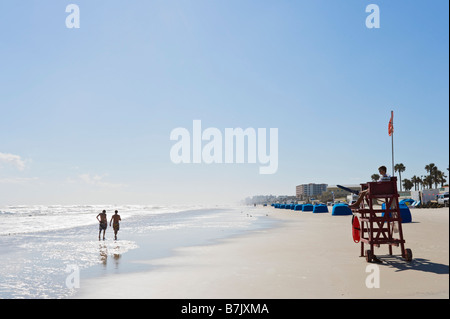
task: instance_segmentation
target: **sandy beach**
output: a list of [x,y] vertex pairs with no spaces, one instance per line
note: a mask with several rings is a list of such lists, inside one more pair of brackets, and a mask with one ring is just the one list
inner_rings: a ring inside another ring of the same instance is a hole
[[[135,260],[153,266],[151,271],[117,274],[82,280],[76,298],[155,298],[212,299],[219,298],[272,299],[285,298],[289,299],[310,298],[449,298],[449,208],[433,209],[411,209],[413,223],[402,224],[407,247],[412,249],[414,260],[408,263],[401,258],[399,248],[394,247],[393,256],[389,256],[387,245],[374,250],[383,264],[370,264],[359,256],[360,245],[353,242],[351,235],[351,216],[333,216],[329,213],[296,212],[268,207],[254,209],[278,221],[277,226],[222,240],[216,244],[179,248],[171,257],[149,260]],[[368,288],[366,283],[375,273],[374,266],[379,273],[379,287]]]

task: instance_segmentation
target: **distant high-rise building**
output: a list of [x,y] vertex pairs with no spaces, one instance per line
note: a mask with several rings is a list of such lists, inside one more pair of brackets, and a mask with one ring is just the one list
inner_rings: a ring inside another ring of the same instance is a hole
[[311,183],[307,184],[303,184],[296,186],[296,195],[298,198],[305,197],[309,197],[316,196],[321,194],[327,190],[327,184],[320,184]]

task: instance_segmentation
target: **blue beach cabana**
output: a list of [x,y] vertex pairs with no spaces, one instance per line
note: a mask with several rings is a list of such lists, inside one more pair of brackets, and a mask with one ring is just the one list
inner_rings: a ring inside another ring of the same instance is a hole
[[415,202],[413,199],[404,199],[400,201],[399,204],[404,204],[408,206],[409,206]]
[[352,215],[352,211],[351,210],[348,206],[347,204],[339,203],[340,204],[335,204],[332,209],[332,215],[335,216],[339,216]]
[[311,204],[305,204],[302,206],[302,210],[303,212],[306,211],[313,211],[313,205]]
[[[402,223],[408,223],[412,222],[412,216],[409,207],[405,204],[399,204],[400,215],[402,219]],[[382,204],[382,209],[385,210],[385,203]],[[381,215],[384,216],[385,212]]]
[[302,206],[304,205],[300,204],[296,204],[298,205],[295,205],[294,210],[297,211],[302,211]]
[[314,205],[313,209],[313,213],[328,213],[329,211],[328,212],[328,207],[326,205],[322,204],[316,204],[318,205]]

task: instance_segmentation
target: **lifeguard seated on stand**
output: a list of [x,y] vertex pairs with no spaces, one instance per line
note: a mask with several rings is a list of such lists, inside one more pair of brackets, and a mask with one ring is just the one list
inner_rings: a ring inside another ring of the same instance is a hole
[[[367,189],[360,191],[357,201],[353,204],[349,205],[349,208],[354,209],[356,209],[360,207],[360,205],[368,191],[368,189]],[[391,179],[390,175],[387,174],[387,168],[384,166],[380,166],[378,169],[379,172],[381,176],[379,180],[377,181],[390,181]]]
[[[382,245],[389,245],[389,255],[392,255],[392,246],[400,247],[402,256],[408,262],[412,260],[412,251],[404,247],[405,241],[403,237],[402,220],[400,213],[398,198],[399,196],[396,185],[397,181],[396,177],[391,177],[386,174],[386,167],[382,166],[379,169],[381,176],[378,182],[370,182],[365,184],[361,184],[361,191],[357,200],[354,204],[349,206],[354,214],[352,221],[354,241],[361,244],[361,257],[365,256],[368,262],[383,262],[375,256],[374,251],[375,247],[379,248]],[[377,204],[378,200],[385,201],[385,208],[379,208]],[[363,249],[365,244],[369,246],[367,250]]]

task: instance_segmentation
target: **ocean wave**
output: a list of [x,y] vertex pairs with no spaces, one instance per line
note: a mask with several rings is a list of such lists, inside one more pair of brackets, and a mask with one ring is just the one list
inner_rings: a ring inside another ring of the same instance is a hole
[[146,217],[153,216],[165,219],[164,215],[177,213],[199,207],[197,206],[188,206],[184,205],[174,206],[148,205],[15,205],[0,209],[0,236],[52,231],[98,224],[96,217],[102,210],[106,210],[108,221],[113,214],[115,210],[118,210],[122,220],[141,216]]

